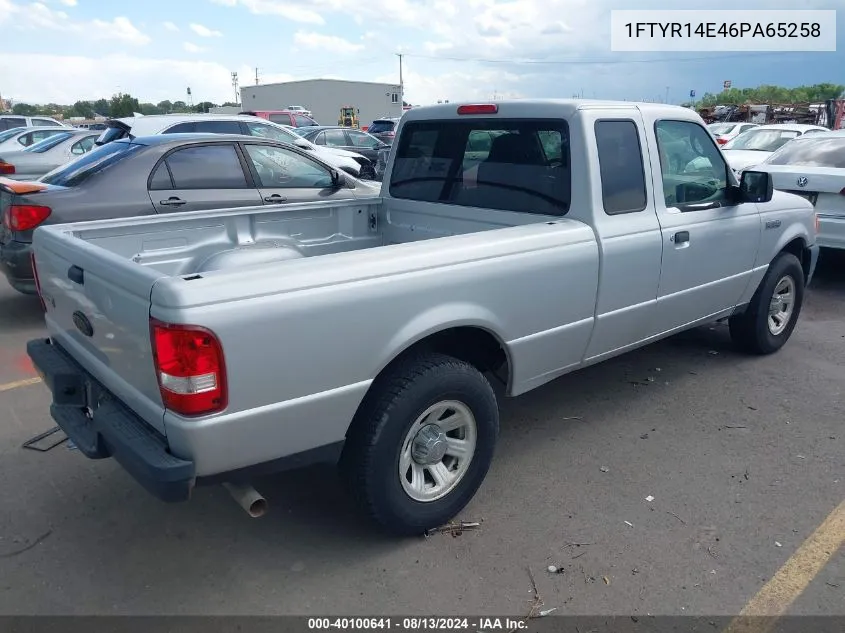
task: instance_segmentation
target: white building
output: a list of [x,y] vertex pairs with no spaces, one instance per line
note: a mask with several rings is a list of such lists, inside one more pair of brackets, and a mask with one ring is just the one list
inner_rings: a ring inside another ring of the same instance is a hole
[[306,80],[241,87],[241,106],[244,111],[269,110],[281,110],[291,106],[302,106],[311,111],[316,121],[323,125],[337,125],[341,107],[355,107],[358,111],[360,126],[367,126],[375,119],[386,117],[400,117],[403,112],[400,85],[329,79]]

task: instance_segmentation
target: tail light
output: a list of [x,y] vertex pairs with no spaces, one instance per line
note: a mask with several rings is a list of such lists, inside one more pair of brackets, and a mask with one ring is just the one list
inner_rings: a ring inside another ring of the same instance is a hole
[[719,145],[723,145],[727,143],[728,141],[728,139],[719,137],[718,136],[716,140]]
[[815,233],[818,235],[820,232],[820,221],[819,216],[820,215],[816,214],[814,215]]
[[40,280],[37,269],[36,261],[34,252],[30,251],[30,257],[32,272],[37,294],[43,310],[45,312],[47,311],[45,302],[42,295]]
[[204,415],[221,411],[227,406],[227,389],[224,357],[222,347],[218,339],[211,331],[198,326],[167,324],[151,318],[150,322],[152,347],[156,373],[164,406],[179,415],[190,416]]
[[0,162],[0,174],[9,175],[15,174],[16,172],[15,166],[11,164],[3,162]]
[[496,114],[498,111],[498,104],[472,104],[470,105],[462,105],[457,108],[457,114],[461,115],[474,114]]
[[33,229],[46,220],[51,215],[51,208],[46,206],[32,205],[10,205],[6,210],[3,216],[3,223],[10,231],[28,231]]

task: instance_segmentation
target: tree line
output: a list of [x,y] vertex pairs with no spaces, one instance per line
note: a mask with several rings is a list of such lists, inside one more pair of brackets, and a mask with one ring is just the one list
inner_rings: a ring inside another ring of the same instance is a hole
[[[71,105],[65,105],[53,103],[43,104],[33,104],[21,102],[14,103],[11,110],[13,114],[24,116],[51,116],[60,115],[64,118],[81,117],[87,119],[92,119],[96,116],[115,117],[130,117],[136,112],[146,115],[177,113],[207,113],[211,108],[218,107],[218,104],[206,101],[189,106],[185,101],[176,101],[164,100],[155,104],[146,102],[140,103],[138,99],[128,94],[119,93],[108,99],[103,98],[93,101],[78,101]],[[236,106],[240,105],[227,101],[223,106]]]
[[845,85],[841,85],[829,83],[822,83],[813,85],[788,88],[771,85],[762,85],[755,88],[729,88],[718,93],[706,93],[694,104],[701,107],[705,107],[717,105],[764,104],[787,104],[822,103],[829,99],[836,99],[842,97],[845,92]]

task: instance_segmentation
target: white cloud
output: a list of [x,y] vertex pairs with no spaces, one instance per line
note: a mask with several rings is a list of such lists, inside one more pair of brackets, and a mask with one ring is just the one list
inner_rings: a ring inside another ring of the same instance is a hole
[[[325,20],[319,11],[302,5],[294,0],[289,1],[277,0],[210,0],[215,4],[230,7],[242,6],[255,15],[275,15],[294,22],[319,25],[325,24]],[[313,2],[310,4],[320,4],[320,2]]]
[[194,54],[205,52],[206,49],[190,42],[186,42],[183,44],[183,48],[186,52]]
[[179,27],[175,24],[173,22],[167,21],[163,23],[164,28],[169,31],[174,32],[179,32]]
[[330,53],[347,54],[358,52],[364,49],[364,45],[352,43],[340,37],[321,34],[320,33],[299,31],[294,36],[294,44],[305,48],[318,50]]
[[219,31],[211,29],[203,25],[195,23],[193,23],[188,26],[194,33],[201,37],[221,37],[222,33]]
[[74,7],[78,5],[78,1],[76,0],[59,0],[61,3],[65,5],[70,7]]
[[151,41],[150,37],[134,26],[128,18],[120,16],[109,21],[98,19],[90,21],[74,20],[64,11],[56,11],[39,2],[25,6],[15,3],[10,0],[0,0],[0,24],[9,23],[14,29],[23,31],[36,30],[42,31],[49,30],[77,34],[93,40],[115,41],[138,46],[145,45]]

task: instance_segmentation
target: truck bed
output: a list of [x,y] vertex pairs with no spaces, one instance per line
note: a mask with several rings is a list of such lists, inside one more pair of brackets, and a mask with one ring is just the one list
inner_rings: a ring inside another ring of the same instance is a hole
[[[593,321],[598,272],[598,246],[592,228],[573,219],[377,198],[355,201],[209,211],[41,227],[34,234],[35,258],[50,336],[104,387],[166,437],[175,456],[192,459],[199,453],[198,474],[207,475],[205,459],[231,470],[245,465],[228,449],[235,429],[251,428],[252,446],[242,454],[277,457],[280,444],[291,453],[311,448],[323,440],[342,441],[349,419],[375,376],[401,348],[445,327],[481,327],[501,334],[503,344],[534,359],[531,365],[514,363],[509,392],[521,393],[580,363]],[[180,418],[163,407],[150,344],[150,318],[169,323],[203,325],[219,336],[225,351],[229,399],[225,412],[201,420]],[[80,329],[80,319],[91,321],[89,334]]]

